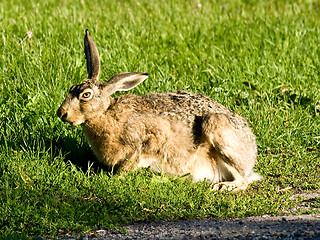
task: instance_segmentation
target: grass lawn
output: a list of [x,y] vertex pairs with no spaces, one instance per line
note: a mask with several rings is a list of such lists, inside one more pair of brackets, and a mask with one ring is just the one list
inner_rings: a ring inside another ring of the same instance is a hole
[[[267,214],[275,215],[288,213],[297,201],[290,198],[295,192],[320,190],[320,8],[319,1],[307,0],[291,1],[279,0],[275,1],[205,0],[176,1],[136,0],[121,1],[63,0],[32,1],[2,0],[0,5],[0,236],[7,238],[39,236],[48,237],[71,232],[83,234],[88,230],[117,228],[119,224],[143,220],[170,220],[211,217],[218,218],[242,217]],[[128,71],[150,72],[150,78],[130,92],[141,95],[151,92],[162,92],[180,89],[207,95],[248,119],[257,137],[259,155],[256,171],[264,176],[264,180],[252,184],[244,193],[211,192],[209,184],[205,182],[192,183],[183,178],[150,173],[147,169],[130,173],[124,178],[109,174],[95,159],[80,127],[72,127],[61,122],[56,115],[57,110],[71,86],[87,78],[83,48],[84,31],[87,27],[90,31],[100,52],[102,68],[100,79],[105,80],[118,73]],[[34,33],[30,38],[25,38],[29,29]]]

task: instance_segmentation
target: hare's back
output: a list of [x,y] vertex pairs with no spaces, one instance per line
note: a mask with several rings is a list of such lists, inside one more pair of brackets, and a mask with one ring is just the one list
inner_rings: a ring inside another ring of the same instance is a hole
[[200,117],[206,116],[210,113],[223,113],[227,115],[234,114],[225,107],[214,100],[204,95],[200,94],[196,94],[185,91],[175,91],[177,92],[157,93],[151,93],[145,96],[144,100],[147,106],[153,111],[161,115],[168,114],[166,115],[171,116],[174,118],[178,118],[189,119],[193,121],[195,116]]
[[134,113],[139,115],[159,117],[170,121],[171,123],[178,122],[190,128],[201,127],[203,121],[209,114],[223,114],[229,119],[231,124],[236,128],[246,126],[247,124],[246,120],[228,109],[214,100],[202,94],[196,94],[185,91],[174,91],[176,92],[156,93],[151,93],[142,97],[135,95],[123,95],[118,98],[115,105],[120,109],[114,110],[121,115],[125,112],[130,115]]

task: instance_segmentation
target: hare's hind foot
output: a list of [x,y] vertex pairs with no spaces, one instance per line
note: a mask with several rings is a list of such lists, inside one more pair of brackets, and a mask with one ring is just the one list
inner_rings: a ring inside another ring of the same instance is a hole
[[240,190],[246,190],[249,184],[249,179],[241,174],[239,172],[237,169],[224,162],[223,164],[221,162],[221,166],[223,165],[223,168],[220,169],[220,174],[224,174],[223,180],[218,182],[214,182],[211,187],[211,190],[217,191],[218,190],[223,190],[236,192]]
[[227,191],[238,192],[236,191],[246,190],[248,183],[240,183],[236,181],[232,181],[228,182],[221,182],[213,184],[212,183],[211,190],[216,191],[223,191],[223,190]]
[[247,177],[243,177],[233,168],[229,166],[228,169],[228,170],[232,170],[231,171],[232,176],[233,174],[234,180],[230,181],[225,181],[211,184],[211,190],[216,191],[223,190],[235,192],[243,190],[243,191],[247,189],[248,185],[253,181],[258,181],[262,179],[262,177],[258,174],[254,172],[253,172]]

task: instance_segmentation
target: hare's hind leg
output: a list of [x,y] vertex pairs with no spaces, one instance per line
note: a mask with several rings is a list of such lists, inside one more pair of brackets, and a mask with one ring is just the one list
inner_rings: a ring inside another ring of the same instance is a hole
[[212,146],[215,157],[212,159],[217,163],[216,167],[217,167],[216,171],[219,172],[220,178],[220,182],[213,182],[213,189],[216,190],[224,189],[237,191],[238,190],[245,190],[250,182],[250,177],[253,173],[253,168],[255,164],[257,154],[255,138],[248,125],[240,116],[236,115],[230,116],[223,113],[211,113],[204,119],[202,127],[204,136],[206,140]]

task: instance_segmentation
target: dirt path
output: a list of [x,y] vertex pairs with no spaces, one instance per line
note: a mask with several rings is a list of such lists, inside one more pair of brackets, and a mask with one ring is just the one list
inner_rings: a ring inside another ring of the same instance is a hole
[[83,240],[94,237],[100,239],[315,239],[313,240],[320,239],[320,214],[312,216],[311,215],[289,216],[282,217],[280,216],[274,217],[266,216],[254,217],[243,219],[233,219],[221,221],[205,219],[206,220],[193,220],[173,222],[149,222],[137,223],[125,227],[126,234],[112,233],[101,230],[96,232],[95,236],[91,235]]
[[301,209],[308,210],[317,210],[318,214],[308,215],[270,216],[258,216],[241,219],[218,220],[208,219],[171,222],[146,222],[136,223],[124,227],[126,234],[122,234],[100,230],[90,233],[82,240],[95,239],[177,239],[187,239],[289,239],[307,239],[320,240],[320,209],[310,209],[306,203],[312,201],[320,196],[320,191],[316,192],[312,192],[296,194],[291,198],[301,197],[305,199],[301,204],[292,209],[292,214]]

